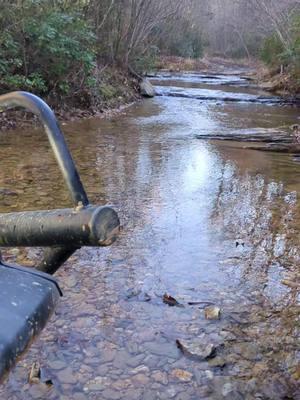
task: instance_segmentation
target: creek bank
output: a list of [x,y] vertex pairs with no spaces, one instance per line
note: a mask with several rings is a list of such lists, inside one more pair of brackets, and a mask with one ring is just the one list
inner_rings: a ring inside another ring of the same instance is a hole
[[172,56],[162,56],[156,66],[157,70],[163,71],[176,72],[199,72],[215,74],[234,74],[239,75],[243,74],[248,75],[254,68],[254,61],[250,61],[245,59],[237,60],[227,59],[220,57],[209,56],[205,55],[204,57],[199,59],[195,59]]
[[[67,110],[53,108],[55,114],[59,122],[63,125],[68,122],[72,122],[92,118],[112,118],[118,115],[126,113],[127,109],[140,100],[140,96],[133,96],[130,102],[122,103],[112,108],[108,108],[108,107],[98,111],[92,110],[87,110],[75,108],[71,108]],[[13,130],[13,129],[22,128],[30,129],[30,127],[38,125],[39,121],[37,117],[29,112],[21,110],[10,109],[0,113],[0,131]]]
[[[63,96],[52,93],[45,95],[36,94],[43,98],[53,110],[57,118],[61,122],[75,121],[92,117],[105,118],[109,118],[124,112],[128,107],[141,98],[139,84],[136,78],[121,71],[115,70],[111,68],[106,68],[102,73],[101,79],[96,87],[88,91],[84,89],[80,91],[75,96],[67,94]],[[19,127],[23,128],[38,124],[38,119],[33,114],[22,109],[0,109],[0,131],[5,130],[14,129]],[[5,93],[4,89],[0,87],[0,94]],[[21,86],[15,90],[22,90]]]
[[288,71],[283,71],[273,70],[266,67],[262,65],[259,65],[255,72],[248,77],[252,79],[257,83],[258,87],[273,94],[278,95],[283,97],[292,96],[296,99],[300,100],[300,88],[299,79],[294,75]]

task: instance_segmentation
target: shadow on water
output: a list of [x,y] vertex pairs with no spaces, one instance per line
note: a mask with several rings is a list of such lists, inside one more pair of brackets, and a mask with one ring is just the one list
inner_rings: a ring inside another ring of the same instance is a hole
[[[65,295],[49,325],[0,389],[1,398],[13,399],[183,399],[279,399],[298,398],[299,368],[299,276],[297,272],[299,261],[299,211],[300,168],[289,156],[245,150],[231,144],[199,141],[194,136],[200,132],[231,132],[245,129],[285,127],[297,122],[298,112],[295,108],[253,104],[199,103],[191,99],[159,97],[133,106],[126,115],[109,120],[94,119],[63,125],[64,131],[92,202],[113,205],[119,211],[123,228],[117,243],[108,249],[81,249],[56,273]],[[0,211],[68,206],[70,202],[46,139],[39,130],[6,133],[0,135]],[[201,361],[185,357],[176,346],[176,341],[185,339],[214,345],[217,350],[214,358]],[[53,386],[27,384],[27,375],[34,360],[41,362],[43,374],[53,382]],[[221,308],[221,319],[205,320],[204,309],[205,304],[213,304]],[[184,307],[170,307],[161,300],[165,292],[174,296]],[[6,257],[24,261],[24,251],[14,249],[6,253]],[[25,261],[34,260],[36,253],[31,250]]]

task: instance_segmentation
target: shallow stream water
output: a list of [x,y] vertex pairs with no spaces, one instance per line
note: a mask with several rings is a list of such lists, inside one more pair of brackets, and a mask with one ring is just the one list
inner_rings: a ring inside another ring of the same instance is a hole
[[[107,249],[84,248],[77,252],[56,274],[64,294],[55,314],[43,332],[0,388],[0,398],[4,400],[53,399],[71,400],[166,399],[186,400],[193,399],[300,399],[299,278],[300,246],[300,165],[289,155],[243,149],[242,144],[202,141],[195,137],[200,134],[231,134],[260,129],[283,129],[300,122],[298,108],[285,104],[276,104],[277,99],[261,91],[239,76],[212,76],[186,74],[177,76],[159,76],[153,81],[160,96],[135,104],[124,114],[109,120],[92,119],[66,124],[62,127],[92,203],[113,205],[120,215],[122,230],[118,241]],[[71,203],[45,136],[39,129],[0,133],[0,212],[34,209],[69,207]],[[177,340],[199,341],[216,346],[216,356],[204,361],[190,358],[176,347]],[[29,371],[34,361],[41,363],[42,380],[51,379],[52,385],[27,383]],[[40,254],[31,249],[24,260],[24,251],[13,249],[5,253],[8,260],[28,263]],[[220,320],[206,320],[204,310],[208,304],[221,308]],[[161,300],[166,292],[183,306],[171,307]]]

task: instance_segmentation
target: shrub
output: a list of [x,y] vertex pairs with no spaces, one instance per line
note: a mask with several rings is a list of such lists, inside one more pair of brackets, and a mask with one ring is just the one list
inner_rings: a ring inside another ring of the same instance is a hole
[[293,71],[300,75],[299,73],[300,69],[300,14],[295,14],[291,19],[292,22],[289,28],[290,34],[290,42],[288,46],[284,47],[278,36],[275,34],[265,39],[261,52],[261,59],[269,65],[274,66],[279,64],[283,64],[288,67]]
[[281,60],[281,57],[284,49],[282,44],[277,35],[275,34],[274,34],[264,40],[262,47],[261,52],[260,51],[261,58],[265,63],[271,66],[277,65]]
[[33,91],[38,94],[54,92],[52,93],[64,95],[76,91],[85,84],[94,67],[95,59],[94,45],[95,41],[92,31],[84,20],[77,13],[66,14],[56,6],[51,7],[48,1],[42,0],[24,0],[21,7],[12,2],[10,7],[6,7],[0,17],[0,23],[4,28],[0,34],[0,83],[2,88],[6,90],[22,89]]

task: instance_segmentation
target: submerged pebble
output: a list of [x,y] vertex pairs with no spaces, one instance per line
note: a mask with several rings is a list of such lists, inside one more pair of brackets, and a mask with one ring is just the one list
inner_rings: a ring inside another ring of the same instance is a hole
[[205,317],[206,319],[211,320],[215,320],[220,319],[221,311],[219,307],[215,306],[209,306],[204,309]]

